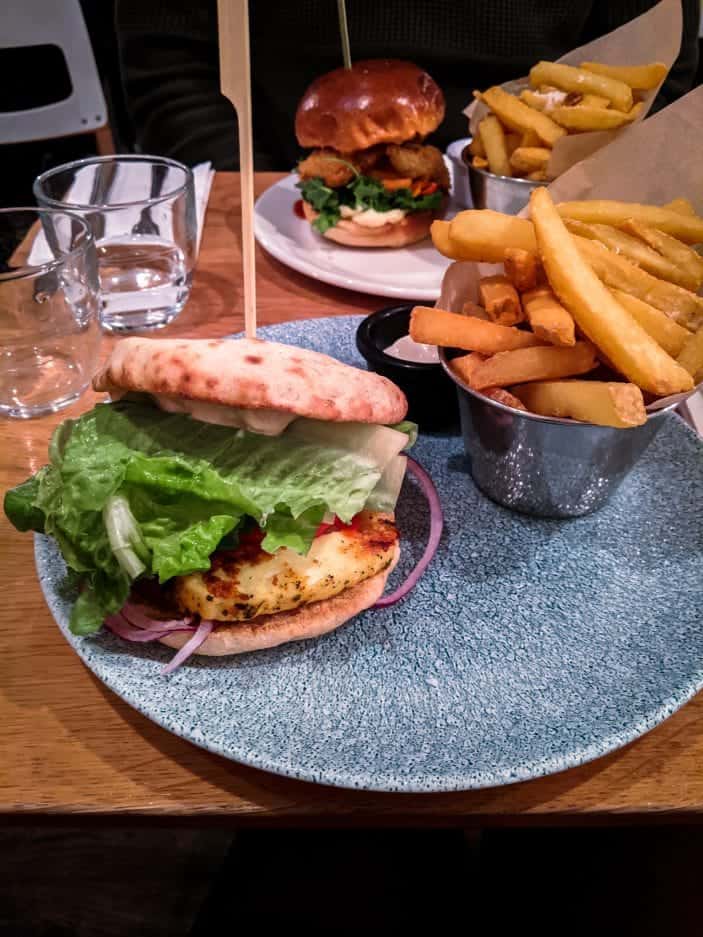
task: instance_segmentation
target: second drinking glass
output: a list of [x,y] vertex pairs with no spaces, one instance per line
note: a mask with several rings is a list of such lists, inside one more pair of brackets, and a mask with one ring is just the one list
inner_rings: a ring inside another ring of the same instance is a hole
[[101,323],[107,330],[117,332],[160,328],[172,321],[182,309],[189,295],[196,252],[197,230],[193,174],[188,167],[167,158],[137,155],[119,155],[78,160],[45,172],[34,181],[34,194],[40,206],[68,210],[81,214],[90,226],[96,242],[101,294]]

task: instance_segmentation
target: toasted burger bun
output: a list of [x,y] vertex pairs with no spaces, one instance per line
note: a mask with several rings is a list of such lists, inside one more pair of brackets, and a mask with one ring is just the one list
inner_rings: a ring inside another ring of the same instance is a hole
[[[421,240],[429,235],[430,227],[437,214],[432,212],[419,212],[407,215],[399,222],[386,224],[376,228],[365,227],[356,223],[353,219],[342,219],[335,225],[325,231],[323,236],[340,244],[357,247],[401,247]],[[307,203],[303,201],[303,210],[306,218],[312,223],[319,214]]]
[[[358,614],[373,605],[383,593],[388,576],[398,561],[400,550],[396,544],[394,559],[387,569],[331,598],[301,606],[294,610],[259,617],[248,622],[220,623],[195,653],[207,656],[226,656],[274,647],[285,643],[317,637],[339,627]],[[181,648],[190,637],[190,633],[174,633],[158,640],[173,648]]]
[[417,137],[423,138],[436,129],[444,118],[445,106],[443,93],[429,74],[412,63],[395,60],[368,60],[354,63],[351,69],[340,68],[319,77],[308,88],[298,106],[295,121],[295,131],[299,144],[304,148],[330,147],[342,153],[349,153],[383,143],[403,143]]
[[306,349],[258,339],[209,340],[154,339],[131,337],[118,342],[105,365],[93,380],[93,389],[114,394],[130,391],[162,395],[168,400],[180,398],[201,403],[257,411],[271,411],[333,422],[394,423],[403,420],[407,411],[407,400],[399,388],[382,376],[344,364],[329,356]]

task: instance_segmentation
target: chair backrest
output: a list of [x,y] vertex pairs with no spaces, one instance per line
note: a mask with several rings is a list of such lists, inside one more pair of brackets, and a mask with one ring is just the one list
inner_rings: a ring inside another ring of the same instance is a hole
[[80,5],[78,0],[0,0],[0,49],[37,46],[48,44],[58,46],[64,56],[69,72],[72,88],[70,95],[61,101],[25,110],[0,113],[0,143],[12,143],[60,137],[78,133],[91,132],[107,123],[107,109],[91,44]]

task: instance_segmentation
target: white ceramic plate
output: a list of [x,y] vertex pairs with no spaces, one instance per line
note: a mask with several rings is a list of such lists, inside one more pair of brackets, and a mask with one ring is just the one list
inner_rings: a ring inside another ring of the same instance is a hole
[[[297,175],[291,174],[266,190],[255,204],[255,235],[262,247],[279,261],[297,271],[323,282],[369,294],[400,299],[434,301],[439,297],[442,277],[450,262],[435,250],[429,238],[405,248],[357,248],[341,246],[317,234],[307,221],[297,216],[293,207],[301,194],[295,186]],[[452,217],[459,209],[450,202],[444,217]]]

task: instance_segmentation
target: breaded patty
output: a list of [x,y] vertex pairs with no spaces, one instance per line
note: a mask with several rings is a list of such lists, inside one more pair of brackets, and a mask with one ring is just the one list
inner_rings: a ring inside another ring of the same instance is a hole
[[299,162],[297,169],[302,180],[318,177],[322,179],[324,184],[332,188],[341,187],[351,182],[355,175],[355,170],[362,174],[368,173],[385,155],[385,146],[375,146],[366,150],[345,154],[338,153],[332,149],[315,149],[304,159]]
[[413,179],[420,179],[437,182],[442,189],[449,189],[449,175],[441,153],[436,147],[417,143],[398,145],[388,145],[387,154],[391,165],[400,175],[407,176]]
[[301,179],[321,178],[326,186],[333,188],[344,186],[355,177],[355,169],[350,167],[347,160],[343,161],[342,157],[333,150],[318,149],[313,151],[308,157],[300,161],[297,168]]
[[248,620],[260,615],[272,614],[332,597],[386,569],[394,559],[398,533],[389,515],[364,511],[359,517],[357,526],[324,534],[316,538],[307,556],[302,556],[287,548],[280,548],[274,555],[261,550],[259,537],[244,536],[237,549],[213,553],[210,571],[195,573],[174,579],[174,595],[179,607],[186,612],[199,614],[203,618],[227,621]]

